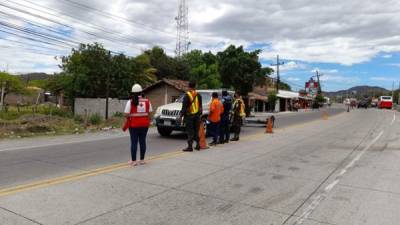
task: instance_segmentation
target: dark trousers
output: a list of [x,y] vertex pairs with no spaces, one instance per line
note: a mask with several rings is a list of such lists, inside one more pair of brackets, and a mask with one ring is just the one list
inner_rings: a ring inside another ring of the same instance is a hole
[[139,141],[140,147],[140,160],[144,160],[146,151],[146,138],[148,130],[148,127],[141,127],[139,128],[129,128],[130,135],[131,141],[131,157],[132,161],[136,161],[137,147]]
[[219,141],[222,142],[229,141],[230,137],[230,127],[229,120],[228,118],[226,119],[221,119],[219,137]]
[[239,138],[239,137],[241,130],[242,122],[242,118],[238,116],[239,117],[234,117],[232,125],[232,129],[234,133],[234,138]]
[[210,134],[213,139],[213,142],[217,142],[219,134],[220,122],[210,122],[209,126],[209,130]]
[[188,143],[191,148],[192,145],[194,140],[195,141],[198,143],[199,143],[199,137],[198,133],[200,124],[200,116],[198,115],[186,115],[184,118],[185,125],[186,127],[186,131],[188,138]]

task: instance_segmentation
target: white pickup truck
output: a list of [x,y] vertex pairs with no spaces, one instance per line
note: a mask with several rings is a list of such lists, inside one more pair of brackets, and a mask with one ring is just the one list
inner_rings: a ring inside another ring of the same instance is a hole
[[[164,105],[158,107],[154,116],[155,122],[158,132],[162,136],[168,136],[174,131],[184,131],[185,129],[184,125],[181,124],[180,119],[180,112],[182,107],[182,103],[184,95],[182,95],[176,102]],[[201,95],[202,99],[203,113],[201,118],[207,118],[209,111],[209,107],[212,97],[212,92],[218,92],[220,98],[223,90],[197,90],[197,93]],[[233,91],[228,91],[229,95],[233,95]]]

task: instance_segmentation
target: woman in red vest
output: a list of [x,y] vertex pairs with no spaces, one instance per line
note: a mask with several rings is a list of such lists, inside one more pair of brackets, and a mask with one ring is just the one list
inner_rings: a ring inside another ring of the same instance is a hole
[[[125,115],[127,119],[127,123],[129,124],[129,128],[131,143],[131,160],[129,161],[129,165],[133,166],[146,164],[144,160],[146,151],[146,138],[149,126],[150,126],[150,120],[149,115],[152,111],[152,107],[150,101],[142,96],[142,88],[139,84],[135,84],[132,88],[131,93],[131,98],[127,103],[125,109]],[[138,163],[136,159],[137,149],[137,145],[139,141],[140,147],[140,160]]]

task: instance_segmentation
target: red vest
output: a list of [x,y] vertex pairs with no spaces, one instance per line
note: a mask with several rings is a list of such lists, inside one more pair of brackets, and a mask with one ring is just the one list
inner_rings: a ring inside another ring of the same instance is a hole
[[149,127],[150,125],[149,113],[150,109],[150,103],[148,99],[144,98],[139,98],[139,102],[137,106],[131,103],[130,120],[130,127],[134,128],[143,127]]

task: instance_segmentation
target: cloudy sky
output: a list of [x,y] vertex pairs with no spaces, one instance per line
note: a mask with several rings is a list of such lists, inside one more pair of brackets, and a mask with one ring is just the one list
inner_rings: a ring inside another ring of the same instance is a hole
[[[400,78],[400,1],[380,0],[289,0],[187,0],[189,7],[189,24],[191,49],[198,48],[203,50],[216,52],[231,44],[242,45],[248,50],[263,49],[260,60],[264,66],[270,66],[278,54],[285,63],[281,69],[282,80],[286,81],[295,89],[303,88],[305,82],[318,70],[323,74],[321,78],[324,90],[337,90],[359,85],[376,85],[391,89],[394,80],[398,87]],[[115,52],[121,52],[133,56],[150,47],[156,45],[163,47],[170,55],[174,55],[176,30],[175,18],[177,14],[178,0],[0,0],[0,70],[8,70],[13,73],[36,72],[57,73],[60,56],[68,54],[71,48],[82,42],[89,43],[96,41]]]

